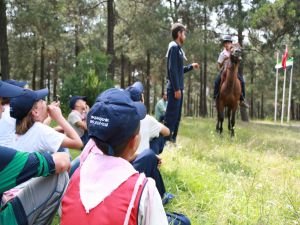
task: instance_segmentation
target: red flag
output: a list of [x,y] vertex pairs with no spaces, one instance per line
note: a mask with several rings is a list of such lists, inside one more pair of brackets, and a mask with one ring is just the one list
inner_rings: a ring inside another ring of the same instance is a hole
[[286,45],[286,48],[284,54],[282,58],[282,65],[283,69],[286,69],[286,63],[288,56],[288,49]]

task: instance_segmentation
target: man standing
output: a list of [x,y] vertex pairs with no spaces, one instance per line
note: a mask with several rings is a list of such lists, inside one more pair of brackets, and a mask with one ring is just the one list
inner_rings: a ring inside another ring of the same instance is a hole
[[162,93],[162,97],[157,103],[155,107],[155,118],[160,122],[162,122],[164,119],[166,111],[167,105],[167,95],[164,91],[164,93]]
[[181,117],[182,106],[183,100],[184,78],[184,73],[191,71],[193,69],[199,69],[199,63],[193,63],[187,66],[183,66],[183,59],[187,60],[184,52],[181,48],[186,38],[186,29],[183,25],[179,23],[174,23],[171,30],[172,34],[172,37],[174,41],[170,42],[169,45],[166,57],[167,57],[167,75],[168,79],[167,92],[168,103],[165,116],[165,122],[166,126],[170,129],[171,133],[169,137],[169,140],[175,143]]

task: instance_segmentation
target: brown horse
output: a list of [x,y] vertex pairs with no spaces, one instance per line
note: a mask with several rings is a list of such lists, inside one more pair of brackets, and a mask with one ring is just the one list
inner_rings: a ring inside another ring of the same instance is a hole
[[228,119],[228,128],[232,136],[234,136],[235,115],[238,105],[240,99],[241,91],[241,87],[240,82],[238,78],[238,70],[241,58],[242,51],[240,45],[237,43],[232,45],[231,49],[231,53],[230,57],[226,60],[223,72],[221,76],[221,82],[219,96],[216,101],[216,105],[218,113],[218,119],[216,127],[217,132],[221,134],[223,130],[224,112],[225,107],[227,107]]

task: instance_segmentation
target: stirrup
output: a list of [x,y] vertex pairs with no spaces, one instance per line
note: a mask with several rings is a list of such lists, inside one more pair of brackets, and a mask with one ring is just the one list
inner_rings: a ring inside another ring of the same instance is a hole
[[240,100],[240,107],[250,108],[249,107],[249,105],[244,101],[246,100],[242,100],[241,102]]

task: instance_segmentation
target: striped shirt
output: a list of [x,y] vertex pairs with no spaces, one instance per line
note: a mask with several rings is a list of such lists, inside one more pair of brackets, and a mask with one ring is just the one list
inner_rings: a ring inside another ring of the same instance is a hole
[[[2,197],[2,193],[34,177],[47,176],[55,173],[55,165],[51,155],[47,153],[41,153],[35,152],[33,153],[21,152],[8,148],[0,146],[0,200]],[[0,225],[8,224],[13,225],[17,225],[17,223],[12,205],[9,203],[0,209]]]

